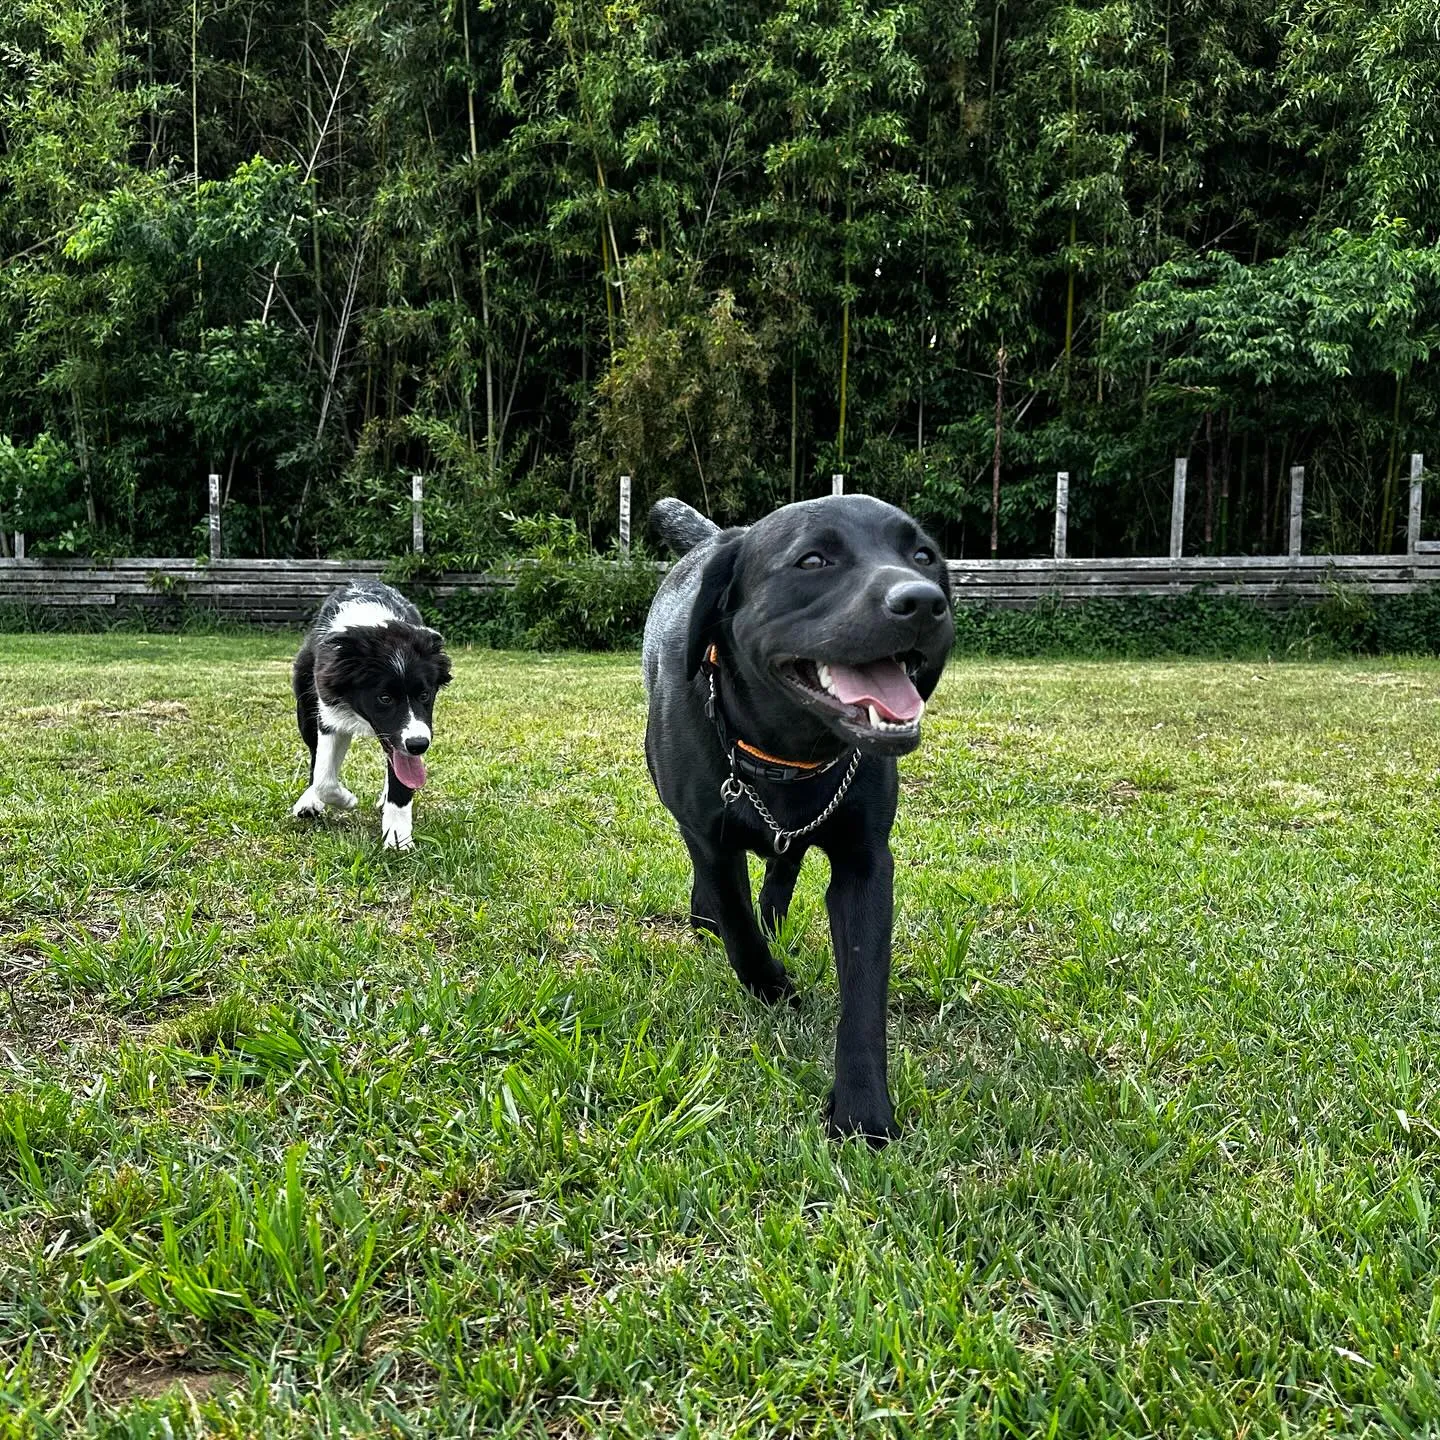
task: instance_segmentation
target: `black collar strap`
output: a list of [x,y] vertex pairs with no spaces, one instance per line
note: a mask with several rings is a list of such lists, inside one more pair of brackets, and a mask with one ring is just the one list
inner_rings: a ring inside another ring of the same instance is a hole
[[717,647],[713,644],[708,647],[702,662],[702,670],[706,676],[708,688],[706,711],[714,724],[724,750],[729,758],[733,772],[751,779],[780,783],[787,783],[814,778],[831,770],[843,756],[824,762],[786,761],[730,735],[719,698],[718,683],[721,674]]

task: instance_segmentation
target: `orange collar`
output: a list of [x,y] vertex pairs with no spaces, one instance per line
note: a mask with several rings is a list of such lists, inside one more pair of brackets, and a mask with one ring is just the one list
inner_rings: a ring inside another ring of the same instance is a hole
[[723,746],[730,752],[732,763],[753,778],[782,781],[810,778],[833,768],[839,758],[825,762],[810,762],[782,759],[738,738],[731,741],[726,732],[716,687],[716,679],[720,673],[718,647],[712,642],[705,656],[704,664],[709,680],[709,700],[706,707],[720,735]]

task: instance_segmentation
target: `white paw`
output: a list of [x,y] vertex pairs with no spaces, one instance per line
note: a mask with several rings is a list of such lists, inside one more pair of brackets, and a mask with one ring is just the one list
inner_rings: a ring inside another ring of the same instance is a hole
[[387,801],[383,807],[382,822],[382,843],[384,848],[407,851],[413,848],[412,831],[413,813],[410,806],[397,806]]
[[327,788],[323,793],[323,798],[326,805],[333,809],[347,811],[355,808],[358,803],[357,798],[352,792],[342,786],[337,785]]
[[292,808],[292,815],[297,818],[311,818],[323,814],[326,807],[322,799],[312,787],[306,790]]

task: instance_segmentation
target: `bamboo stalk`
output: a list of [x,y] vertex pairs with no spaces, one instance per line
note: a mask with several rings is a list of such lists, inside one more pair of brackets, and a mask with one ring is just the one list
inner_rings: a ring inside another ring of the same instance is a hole
[[1403,388],[1403,376],[1397,375],[1392,420],[1392,427],[1387,468],[1383,491],[1380,521],[1380,533],[1377,539],[1377,553],[1387,554],[1391,552],[1395,525],[1395,504],[1397,465],[1397,452]]
[[850,322],[850,284],[851,280],[850,225],[853,212],[851,195],[847,188],[846,213],[846,226],[844,242],[844,296],[842,304],[842,344],[837,448],[839,459],[843,464],[845,452],[847,395],[848,387],[848,361]]
[[492,486],[496,480],[498,453],[496,424],[493,352],[490,324],[489,290],[484,218],[479,188],[478,167],[479,158],[472,63],[472,53],[467,0],[460,0],[465,48],[470,158],[477,172],[472,178],[476,225],[481,301],[486,397],[486,442],[488,475]]
[[992,559],[998,555],[1000,488],[1000,475],[1002,444],[1004,388],[1007,354],[1002,338],[997,354],[995,418],[992,472],[992,505],[990,551]]

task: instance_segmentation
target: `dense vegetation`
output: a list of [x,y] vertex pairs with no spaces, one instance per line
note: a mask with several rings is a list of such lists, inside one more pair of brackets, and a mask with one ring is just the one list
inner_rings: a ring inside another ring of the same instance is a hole
[[931,519],[953,553],[989,553],[996,451],[1001,553],[1030,553],[1046,545],[1054,469],[1072,471],[1072,552],[1154,549],[1161,543],[1172,455],[1191,455],[1194,546],[1233,552],[1277,547],[1287,466],[1308,465],[1307,548],[1388,550],[1404,524],[1398,472],[1407,450],[1435,450],[1439,375],[1429,356],[1440,321],[1440,136],[1432,120],[1440,60],[1434,0],[937,0],[748,4],[741,0],[482,0],[402,5],[369,0],[11,0],[0,13],[0,498],[0,527],[26,529],[33,548],[149,552],[194,549],[208,470],[222,474],[232,553],[393,552],[405,547],[409,471],[429,474],[431,546],[484,556],[513,535],[506,515],[561,514],[599,544],[611,534],[615,475],[634,473],[638,503],[674,490],[725,520],[826,488],[833,469]]

